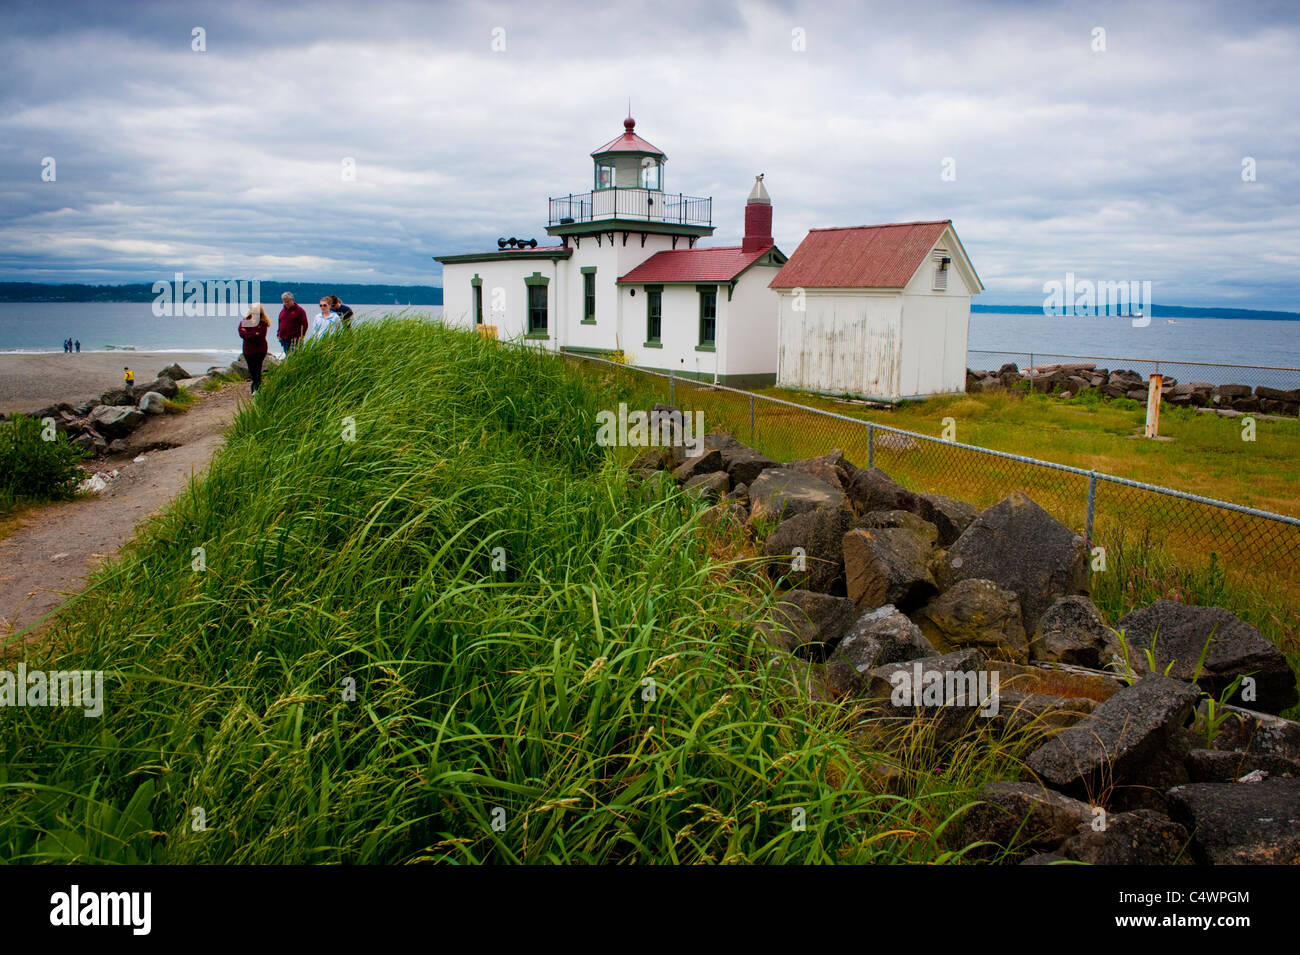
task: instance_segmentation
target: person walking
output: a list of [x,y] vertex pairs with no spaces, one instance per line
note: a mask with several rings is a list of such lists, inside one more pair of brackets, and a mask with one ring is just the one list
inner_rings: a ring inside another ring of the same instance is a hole
[[124,367],[124,381],[125,389],[130,393],[133,389],[135,378],[134,372],[128,367]]
[[346,329],[351,329],[353,320],[353,312],[352,308],[342,303],[338,296],[332,295],[328,297],[331,308],[339,317],[342,327]]
[[340,317],[332,311],[331,298],[326,296],[319,301],[320,313],[316,318],[308,335],[307,339],[319,339],[331,330],[340,326]]
[[79,340],[75,340],[75,351],[79,354],[81,350],[81,344]]
[[262,369],[268,349],[267,338],[270,322],[269,317],[260,303],[256,303],[249,308],[238,327],[238,332],[243,342],[242,352],[250,372],[251,384],[251,394],[255,395],[261,385]]
[[292,293],[286,292],[281,295],[283,305],[278,318],[277,336],[286,357],[294,346],[303,338],[309,327],[308,317],[304,309],[296,303]]

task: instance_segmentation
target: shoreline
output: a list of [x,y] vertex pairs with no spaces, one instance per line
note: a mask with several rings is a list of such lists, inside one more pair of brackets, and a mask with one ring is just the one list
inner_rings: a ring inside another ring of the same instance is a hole
[[202,375],[212,366],[229,365],[239,353],[235,350],[217,352],[196,350],[116,351],[68,353],[0,353],[0,413],[24,413],[62,402],[75,403],[96,397],[108,390],[122,385],[124,366],[132,367],[137,385],[152,381],[163,368],[175,363],[194,375]]

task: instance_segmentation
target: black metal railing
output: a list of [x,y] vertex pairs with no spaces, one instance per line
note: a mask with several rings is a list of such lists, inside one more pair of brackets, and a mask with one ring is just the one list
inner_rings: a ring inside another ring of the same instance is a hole
[[670,194],[643,188],[611,188],[549,199],[548,226],[556,226],[610,219],[620,219],[711,227],[711,198]]

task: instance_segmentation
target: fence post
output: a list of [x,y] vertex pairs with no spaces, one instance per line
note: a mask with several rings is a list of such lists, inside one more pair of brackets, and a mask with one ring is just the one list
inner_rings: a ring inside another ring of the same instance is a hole
[[749,397],[749,413],[750,441],[752,446],[754,441],[755,421],[755,399],[752,393]]
[[1034,368],[1034,356],[1032,352],[1029,355],[1029,369]]
[[874,467],[874,425],[869,422],[867,426],[868,432],[868,469]]
[[675,378],[672,370],[670,368],[669,375],[669,404],[672,405],[675,403]]
[[1085,539],[1086,545],[1090,550],[1093,544],[1093,534],[1095,507],[1095,497],[1097,480],[1095,471],[1089,471],[1089,478],[1086,517]]

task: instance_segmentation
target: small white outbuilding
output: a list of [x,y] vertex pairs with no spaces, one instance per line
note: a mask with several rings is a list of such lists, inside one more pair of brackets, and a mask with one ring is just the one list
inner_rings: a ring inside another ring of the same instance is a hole
[[889,401],[964,391],[971,297],[984,289],[949,220],[812,230],[769,284],[778,294],[777,385]]

